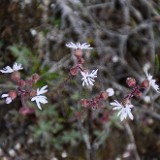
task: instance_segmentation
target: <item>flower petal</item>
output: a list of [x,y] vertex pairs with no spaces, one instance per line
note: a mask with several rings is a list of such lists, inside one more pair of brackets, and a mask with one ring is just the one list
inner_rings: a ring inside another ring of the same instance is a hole
[[34,97],[30,100],[32,101],[36,101],[37,107],[41,110],[42,109],[40,103],[44,104],[48,103],[47,98],[46,96],[39,95],[38,97],[38,95]]
[[119,110],[123,108],[120,106],[116,106],[118,107],[114,107],[113,110]]
[[14,71],[17,71],[23,69],[22,64],[14,63],[13,68]]
[[41,110],[42,110],[41,106],[39,101],[36,100],[37,107]]
[[4,98],[10,96],[7,94],[2,94],[1,98]]
[[126,111],[130,119],[133,120],[134,118],[132,112],[131,114],[131,109],[130,108],[126,108]]
[[2,69],[4,70],[0,70],[2,73],[11,73],[15,71],[9,66],[6,67]]
[[81,45],[78,41],[77,43],[70,42],[66,44],[66,47],[74,49],[92,49],[92,47],[90,47],[90,45],[86,43],[82,43]]
[[49,90],[45,88],[49,87],[46,85],[44,86],[40,89],[38,87],[37,91],[37,95],[40,95],[45,93]]
[[11,97],[7,97],[6,100],[6,104],[10,104],[12,101]]

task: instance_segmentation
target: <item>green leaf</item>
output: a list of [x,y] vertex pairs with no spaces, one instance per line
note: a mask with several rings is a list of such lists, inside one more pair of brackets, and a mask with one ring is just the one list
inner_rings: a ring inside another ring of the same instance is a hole
[[9,49],[13,54],[13,55],[17,57],[17,62],[21,63],[26,67],[28,67],[30,63],[27,63],[31,60],[34,60],[30,58],[34,57],[33,56],[30,50],[25,46],[20,46],[15,44],[15,45],[9,47]]
[[159,71],[160,67],[160,60],[158,56],[158,54],[156,54],[155,57],[155,66],[157,73]]
[[80,139],[80,132],[79,132],[75,130],[71,130],[71,131],[66,132],[68,131],[64,132],[62,139],[65,143],[69,143],[74,146],[75,145],[77,144],[79,139]]

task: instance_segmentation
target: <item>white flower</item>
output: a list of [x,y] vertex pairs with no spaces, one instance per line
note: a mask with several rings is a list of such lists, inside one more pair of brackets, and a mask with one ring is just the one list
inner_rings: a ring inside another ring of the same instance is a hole
[[90,85],[93,86],[95,81],[94,79],[98,77],[97,76],[98,68],[97,70],[93,70],[90,74],[87,72],[82,72],[81,70],[82,79],[80,79],[84,82],[82,82],[82,86],[88,85],[86,86]]
[[66,151],[63,151],[61,155],[63,157],[61,158],[66,158],[68,155]]
[[6,104],[10,104],[12,102],[12,98],[7,94],[2,94],[1,98],[7,98],[5,100]]
[[147,78],[148,82],[149,80],[149,85],[153,87],[159,94],[160,92],[160,91],[157,90],[159,90],[159,86],[155,83],[156,81],[157,80],[153,79],[153,76],[146,71],[145,71]]
[[134,118],[132,113],[131,112],[131,108],[135,107],[131,104],[126,104],[124,107],[122,104],[115,100],[114,102],[110,103],[112,106],[116,106],[112,109],[115,110],[120,110],[117,115],[120,116],[120,120],[122,121],[127,118],[128,115],[131,120],[133,120],[133,118]]
[[90,45],[86,43],[81,43],[83,44],[77,43],[69,42],[71,43],[67,43],[66,46],[66,47],[74,49],[92,49],[92,47],[90,47]]
[[114,91],[113,88],[109,88],[105,91],[107,92],[109,97],[114,95]]
[[32,101],[36,101],[36,103],[39,109],[41,110],[42,109],[40,103],[44,104],[48,103],[47,98],[48,97],[41,95],[47,92],[49,90],[45,88],[49,87],[46,85],[44,86],[40,89],[38,87],[37,91],[37,95],[30,100]]
[[31,35],[34,36],[38,33],[37,32],[36,30],[31,28],[30,31]]
[[0,71],[0,72],[5,73],[14,73],[12,72],[17,71],[23,69],[22,64],[14,63],[13,68],[12,68],[9,66],[6,67],[1,70]]

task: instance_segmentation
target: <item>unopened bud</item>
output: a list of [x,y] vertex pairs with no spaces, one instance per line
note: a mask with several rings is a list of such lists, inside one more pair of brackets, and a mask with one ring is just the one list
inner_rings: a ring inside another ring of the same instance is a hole
[[25,82],[24,80],[20,80],[18,83],[19,88],[20,87],[24,87],[26,83]]
[[82,53],[83,54],[81,49],[76,49],[74,53],[75,56],[78,57],[82,57]]
[[11,74],[11,79],[14,81],[18,82],[19,81],[21,77],[20,76],[20,72],[16,71]]
[[114,91],[113,88],[109,88],[105,91],[107,92],[109,97],[114,95]]
[[142,96],[142,92],[138,91],[136,91],[136,93],[134,95],[139,98],[140,97]]
[[32,80],[26,80],[26,85],[28,86],[32,86],[33,82]]
[[108,97],[108,93],[106,91],[102,91],[100,94],[99,98],[106,100]]
[[10,92],[9,90],[8,96],[9,94],[9,98],[10,96],[13,101],[17,96],[17,95],[16,91],[12,90]]
[[145,88],[149,87],[149,81],[148,80],[144,80],[140,85],[141,88]]
[[81,105],[85,107],[89,106],[87,105],[89,104],[87,99],[82,99],[80,102]]
[[40,78],[40,76],[36,73],[35,72],[32,76],[32,80],[35,84]]
[[135,87],[136,83],[136,80],[134,78],[128,77],[126,81],[127,85],[132,88]]
[[35,90],[31,90],[30,92],[30,96],[31,98],[36,96],[37,95],[37,91]]
[[73,76],[77,75],[77,74],[79,70],[77,67],[74,67],[70,69],[70,74]]

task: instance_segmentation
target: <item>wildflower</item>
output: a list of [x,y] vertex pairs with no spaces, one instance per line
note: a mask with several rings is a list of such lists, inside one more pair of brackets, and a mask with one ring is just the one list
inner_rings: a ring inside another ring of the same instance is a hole
[[80,79],[84,82],[82,82],[82,86],[88,85],[86,86],[90,85],[93,86],[95,81],[94,79],[98,77],[97,76],[98,69],[96,70],[94,70],[90,73],[86,72],[82,72],[81,70],[82,79]]
[[34,96],[31,100],[31,101],[35,101],[37,105],[37,107],[41,110],[42,109],[40,103],[44,104],[48,103],[47,98],[48,97],[41,95],[47,92],[49,90],[45,88],[49,87],[46,85],[44,86],[40,89],[38,87],[36,96]]
[[113,106],[116,106],[112,109],[115,110],[120,110],[117,115],[120,116],[120,120],[122,121],[127,118],[128,115],[129,117],[132,121],[134,117],[133,116],[131,112],[131,108],[135,107],[133,105],[128,103],[128,104],[123,105],[117,101],[115,99],[115,102],[109,103]]
[[159,86],[155,83],[156,81],[157,80],[153,79],[153,76],[146,71],[145,74],[146,72],[147,80],[149,81],[149,85],[153,87],[159,94],[160,92],[160,91],[157,90],[159,90]]
[[113,88],[109,88],[105,91],[107,92],[109,97],[114,95],[114,91]]
[[14,63],[13,68],[12,68],[9,66],[6,67],[1,70],[0,71],[3,73],[12,73],[19,70],[23,69],[22,64]]
[[8,95],[10,94],[2,94],[1,98],[7,98],[5,100],[6,104],[10,104],[12,102],[12,98]]
[[90,45],[86,43],[81,43],[83,44],[77,43],[69,42],[71,43],[67,43],[66,46],[66,47],[74,49],[92,49],[92,47],[90,47]]

